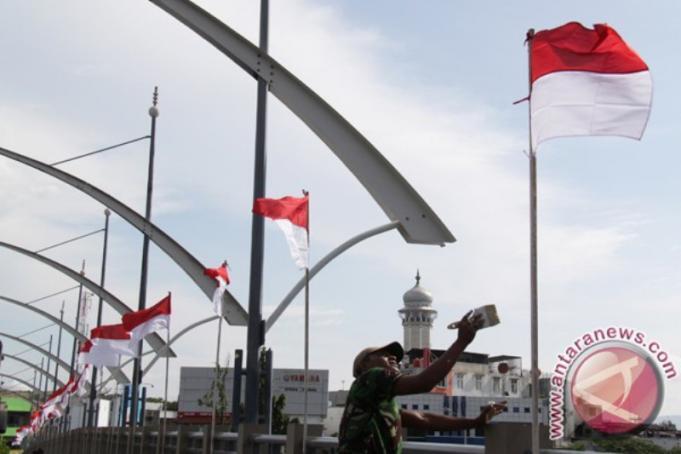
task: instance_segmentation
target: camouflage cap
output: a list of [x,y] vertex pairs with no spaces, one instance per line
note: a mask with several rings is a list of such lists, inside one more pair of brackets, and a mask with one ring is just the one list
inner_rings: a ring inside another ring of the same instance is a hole
[[353,364],[353,376],[357,378],[360,374],[361,370],[360,370],[362,362],[370,355],[377,352],[382,351],[386,351],[392,354],[397,358],[398,362],[401,361],[404,355],[404,351],[403,348],[399,342],[393,342],[383,346],[373,347],[369,347],[362,350],[356,357]]

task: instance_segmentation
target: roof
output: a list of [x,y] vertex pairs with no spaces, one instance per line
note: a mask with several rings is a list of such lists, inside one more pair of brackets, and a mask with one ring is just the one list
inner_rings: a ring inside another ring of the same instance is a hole
[[7,407],[7,412],[31,412],[31,403],[26,399],[19,397],[2,395],[0,398]]
[[497,356],[490,357],[488,358],[489,362],[492,362],[504,361],[520,359],[522,358],[518,356],[504,355],[499,355]]

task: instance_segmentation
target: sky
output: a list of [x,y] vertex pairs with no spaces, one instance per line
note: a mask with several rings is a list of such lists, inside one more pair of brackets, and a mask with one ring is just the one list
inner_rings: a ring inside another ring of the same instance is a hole
[[[529,368],[529,212],[526,104],[511,104],[527,94],[527,50],[523,44],[527,28],[546,29],[574,20],[587,24],[607,22],[648,62],[654,82],[653,110],[642,141],[617,138],[573,138],[548,141],[538,150],[540,369],[548,372],[571,341],[594,328],[614,325],[634,328],[657,340],[681,369],[680,297],[681,279],[679,148],[678,23],[681,5],[674,1],[510,2],[279,0],[271,3],[269,53],[334,107],[378,148],[430,205],[459,241],[443,248],[408,244],[394,231],[360,243],[327,266],[311,283],[311,367],[329,369],[331,390],[350,386],[352,358],[364,347],[403,339],[398,311],[418,269],[439,313],[432,332],[433,348],[446,348],[456,337],[445,326],[475,306],[496,303],[502,324],[479,333],[468,351],[521,356]],[[150,2],[69,0],[58,4],[34,1],[0,3],[3,28],[0,32],[0,146],[48,163],[149,134],[148,110],[155,85],[159,90],[153,220],[208,267],[230,260],[233,295],[247,308],[248,292],[256,86],[254,80],[224,55]],[[320,140],[277,99],[269,95],[267,134],[267,196],[277,197],[311,191],[311,257],[313,263],[348,238],[389,221],[372,198]],[[105,208],[76,189],[3,157],[0,161],[0,240],[35,250],[103,227]],[[108,192],[140,212],[144,210],[148,142],[139,143],[59,166]],[[163,252],[151,245],[148,304],[173,292],[173,332],[213,314],[210,302]],[[130,306],[137,306],[142,235],[116,215],[112,214],[105,286]],[[73,282],[52,269],[10,251],[0,250],[0,295],[27,302],[74,286]],[[266,224],[263,312],[269,314],[301,276],[276,225]],[[274,350],[274,367],[303,367],[303,300],[299,296],[268,334],[266,344]],[[180,339],[173,347],[179,356],[171,361],[170,398],[177,396],[180,366],[209,366],[214,362],[217,325],[214,321]],[[203,0],[197,3],[253,42],[258,42],[259,2]],[[85,259],[87,277],[99,281],[103,240],[100,234],[49,251],[44,254],[77,270]],[[30,311],[3,304],[0,332],[18,335],[48,324]],[[71,291],[35,304],[57,317],[63,300],[66,320],[75,319],[76,293]],[[246,347],[246,329],[232,326],[223,331],[222,362],[231,361],[234,349]],[[681,387],[679,379],[667,382],[662,414],[681,414]],[[160,361],[144,380],[153,395],[162,396],[163,366]],[[39,345],[58,335],[54,326],[30,336]],[[118,315],[105,305],[103,323],[118,323]],[[17,372],[24,367],[9,359],[2,364],[3,372]],[[15,354],[25,348],[7,340],[4,351]],[[71,337],[64,336],[62,356],[70,356]],[[31,381],[31,371],[17,375]]]

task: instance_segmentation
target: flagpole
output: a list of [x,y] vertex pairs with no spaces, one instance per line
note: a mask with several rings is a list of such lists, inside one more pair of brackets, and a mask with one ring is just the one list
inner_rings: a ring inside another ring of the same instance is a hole
[[[303,427],[303,442],[302,453],[306,454],[308,426],[308,405],[309,363],[309,251],[310,247],[309,228],[309,201],[307,206],[308,214],[307,237],[307,247],[308,247],[305,271],[305,322],[304,345],[304,404]],[[304,197],[309,195],[308,191],[303,190]]]
[[[105,282],[108,244],[109,221],[110,213],[109,208],[104,210],[105,219],[102,260],[100,280],[100,287],[104,288]],[[94,421],[95,411],[95,401],[97,397],[97,392],[96,388],[98,369],[97,367],[93,367],[91,378],[91,387],[89,401],[88,428],[97,423]],[[100,294],[98,303],[97,322],[96,326],[100,326],[102,322],[103,299]]]
[[[222,308],[221,308],[218,328],[218,332],[216,350],[216,358],[215,362],[216,366],[216,376],[213,381],[212,406],[211,436],[211,437],[209,454],[213,454],[214,450],[214,435],[216,424],[216,399],[218,394],[217,389],[217,383],[219,376],[219,359],[221,338],[222,324],[223,323]],[[221,306],[225,303],[221,298]]]
[[[167,404],[168,388],[169,366],[169,361],[170,355],[168,354],[170,347],[170,320],[168,326],[166,330],[166,349],[167,349],[165,361],[165,377],[164,388],[163,411],[164,418],[163,420],[161,436],[160,443],[160,452],[163,453],[165,452],[165,439],[167,419]],[[171,291],[168,294],[169,299],[171,296]]]
[[[308,400],[309,350],[309,267],[305,267],[305,316],[304,365],[304,404],[303,427],[303,445],[302,450],[303,454],[306,454],[308,425]],[[308,233],[308,248],[309,246],[309,231]]]
[[539,376],[538,357],[538,267],[537,234],[537,182],[536,153],[532,144],[531,109],[532,71],[531,61],[532,41],[534,34],[534,29],[529,29],[526,36],[526,40],[528,48],[528,78],[529,92],[528,113],[529,125],[528,129],[529,149],[530,205],[530,273],[531,295],[531,357],[532,419],[532,454],[539,454],[540,450],[539,421],[539,391],[538,380]]
[[[148,223],[151,219],[153,187],[154,164],[155,154],[156,119],[159,115],[159,111],[157,107],[158,101],[158,87],[155,87],[153,92],[152,105],[147,112],[151,118],[150,144],[149,148],[148,171],[146,195],[145,219]],[[131,400],[130,425],[130,430],[128,440],[127,453],[130,454],[134,443],[134,431],[138,422],[137,417],[139,386],[142,380],[141,367],[143,344],[143,340],[139,340],[137,344],[137,355],[133,362],[133,377],[131,386],[132,392]],[[150,237],[144,233],[143,241],[138,310],[146,309],[147,278],[148,276],[148,257]],[[143,421],[143,414],[141,418]]]

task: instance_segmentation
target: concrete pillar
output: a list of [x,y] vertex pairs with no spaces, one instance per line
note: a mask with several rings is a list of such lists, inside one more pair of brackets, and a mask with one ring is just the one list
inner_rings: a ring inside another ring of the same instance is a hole
[[254,435],[268,432],[266,426],[262,424],[242,423],[239,427],[239,436],[237,446],[237,452],[240,454],[257,454],[257,447],[252,439]]
[[[303,424],[297,423],[289,423],[287,431],[286,454],[301,454],[303,451]],[[323,431],[323,425],[315,424],[308,424],[308,437],[314,437],[321,436]]]
[[[485,454],[531,454],[531,423],[525,423],[493,422],[493,423],[485,427]],[[548,425],[540,424],[540,449],[549,449],[553,447],[552,443],[549,439]]]

